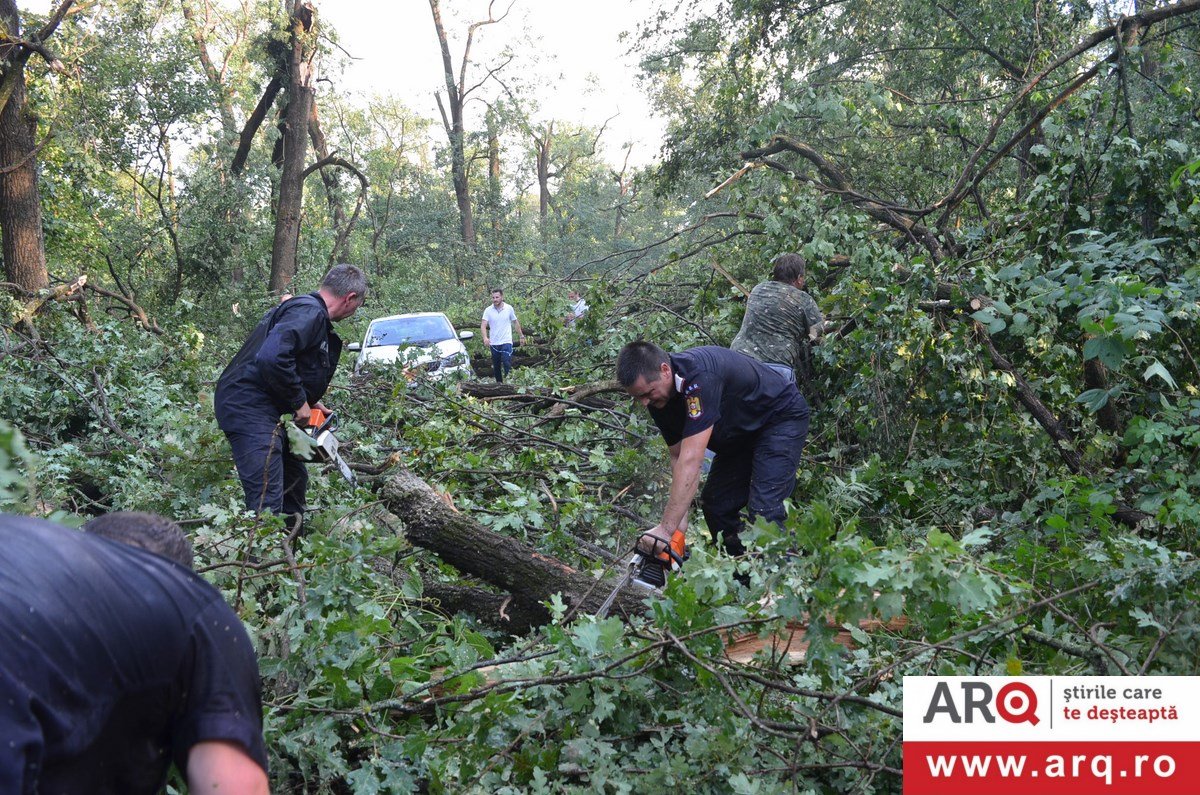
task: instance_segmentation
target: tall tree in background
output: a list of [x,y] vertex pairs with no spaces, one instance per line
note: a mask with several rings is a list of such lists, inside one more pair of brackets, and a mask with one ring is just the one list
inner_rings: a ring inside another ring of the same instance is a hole
[[308,127],[314,92],[314,57],[316,52],[311,31],[315,23],[313,7],[299,0],[294,0],[291,18],[291,52],[287,87],[288,101],[281,124],[282,162],[269,288],[273,292],[284,292],[289,288],[295,274],[298,248]]
[[436,95],[445,131],[450,142],[452,175],[456,201],[459,209],[462,243],[470,249],[474,248],[477,242],[470,194],[465,143],[466,134],[463,108],[470,94],[506,65],[512,58],[489,70],[483,79],[471,86],[466,85],[475,33],[479,28],[503,21],[511,7],[497,19],[493,13],[494,2],[489,3],[487,19],[469,25],[459,66],[457,79],[440,8],[440,0],[428,0],[441,50],[447,98],[444,104],[440,92]]
[[563,135],[563,126],[559,125],[559,138],[556,139],[555,121],[529,128],[528,133],[530,137],[538,187],[539,207],[539,231],[543,244],[550,238],[549,213],[553,200],[550,179],[562,179],[577,162],[595,158],[600,139],[613,117],[609,117],[596,132],[588,144],[587,139],[592,131],[582,128],[573,131],[566,125],[568,131]]
[[73,5],[74,0],[65,0],[54,12],[45,26],[27,39],[22,39],[19,14],[14,0],[0,0],[0,235],[3,239],[3,256],[7,280],[27,290],[41,289],[49,284],[42,231],[42,214],[37,170],[36,115],[28,105],[25,82],[25,66],[31,54],[38,53],[56,70],[62,70],[62,64],[43,46]]
[[203,16],[197,13],[193,0],[180,0],[180,7],[187,24],[188,32],[196,49],[196,53],[217,104],[220,117],[223,137],[230,143],[237,138],[237,128],[230,96],[221,72],[217,67],[210,52],[208,33],[212,23],[212,8],[208,2],[203,3],[202,8]]

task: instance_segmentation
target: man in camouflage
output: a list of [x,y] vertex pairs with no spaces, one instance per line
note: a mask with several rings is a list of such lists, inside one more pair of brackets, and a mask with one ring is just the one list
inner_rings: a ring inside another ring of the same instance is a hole
[[758,284],[751,292],[741,327],[729,348],[754,357],[794,381],[808,357],[809,345],[820,337],[825,322],[814,299],[804,290],[806,277],[806,262],[800,254],[784,253],[773,259],[772,280]]

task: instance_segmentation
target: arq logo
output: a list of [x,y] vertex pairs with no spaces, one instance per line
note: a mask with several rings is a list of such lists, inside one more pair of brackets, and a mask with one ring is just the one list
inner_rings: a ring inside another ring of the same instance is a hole
[[1038,704],[1036,692],[1028,685],[1017,680],[1004,685],[993,695],[992,687],[986,682],[978,681],[962,681],[957,683],[961,689],[961,702],[957,700],[948,682],[938,682],[922,722],[931,724],[938,715],[947,715],[950,722],[972,724],[979,715],[986,723],[996,723],[992,708],[1006,722],[1014,724],[1026,722],[1036,726],[1040,721],[1036,713]]

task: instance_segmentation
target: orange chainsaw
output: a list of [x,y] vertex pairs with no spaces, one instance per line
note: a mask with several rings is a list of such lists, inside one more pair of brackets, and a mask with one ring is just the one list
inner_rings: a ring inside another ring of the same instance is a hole
[[352,485],[356,485],[356,477],[347,463],[339,454],[339,442],[334,433],[337,426],[336,415],[333,411],[328,413],[319,409],[312,409],[308,422],[304,429],[305,433],[313,440],[317,453],[318,458],[323,461],[334,464],[343,477]]
[[[683,531],[675,530],[669,543],[643,532],[634,548],[633,553],[628,560],[624,574],[596,613],[598,619],[606,616],[618,593],[628,584],[632,583],[651,590],[660,590],[665,586],[668,571],[679,571],[689,556]],[[641,540],[650,538],[651,552],[643,551]]]

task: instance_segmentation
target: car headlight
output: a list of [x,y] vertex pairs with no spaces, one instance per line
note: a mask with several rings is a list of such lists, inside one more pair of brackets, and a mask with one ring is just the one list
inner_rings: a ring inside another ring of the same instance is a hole
[[453,368],[458,367],[466,363],[467,359],[465,354],[461,352],[457,352],[455,353],[440,359],[440,368]]

